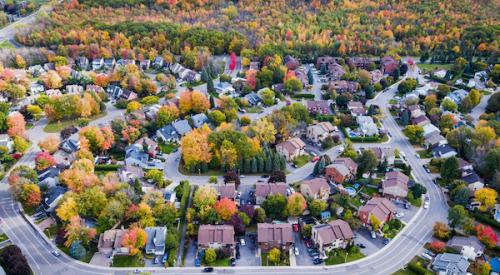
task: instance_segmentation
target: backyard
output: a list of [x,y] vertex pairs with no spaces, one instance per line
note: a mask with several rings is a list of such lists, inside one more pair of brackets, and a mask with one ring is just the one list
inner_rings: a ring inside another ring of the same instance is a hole
[[177,145],[173,143],[158,143],[158,147],[159,147],[161,152],[165,154],[169,154],[173,152],[174,150],[178,148],[178,145]]

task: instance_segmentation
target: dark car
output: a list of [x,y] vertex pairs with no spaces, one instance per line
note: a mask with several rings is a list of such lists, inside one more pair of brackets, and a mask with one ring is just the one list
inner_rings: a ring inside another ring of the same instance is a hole
[[234,266],[232,267],[236,266],[236,259],[235,258],[231,258],[230,261],[231,266]]
[[389,244],[389,243],[391,239],[387,238],[384,238],[383,243],[385,245]]
[[201,271],[205,273],[210,273],[214,271],[214,268],[212,267],[206,267]]
[[313,261],[314,264],[317,265],[321,264],[323,261],[322,259],[318,258],[314,258]]
[[364,244],[360,243],[358,243],[357,246],[361,248],[366,248],[366,246]]
[[240,259],[241,256],[239,251],[237,251],[236,254],[236,259]]
[[262,175],[262,178],[269,178],[269,175]]

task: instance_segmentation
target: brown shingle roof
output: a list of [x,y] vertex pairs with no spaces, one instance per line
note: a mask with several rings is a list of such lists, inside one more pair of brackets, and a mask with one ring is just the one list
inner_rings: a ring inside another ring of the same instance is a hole
[[314,228],[318,233],[322,241],[327,244],[335,242],[335,240],[342,239],[340,240],[353,239],[354,235],[348,223],[340,219],[337,219],[326,224],[315,226]]
[[374,215],[379,221],[385,221],[387,216],[396,211],[395,205],[391,203],[388,199],[380,197],[375,197],[371,199],[366,203],[366,204],[359,209],[359,212],[366,212],[366,213]]
[[356,173],[358,166],[351,158],[345,157],[339,157],[341,158],[337,158],[332,162],[334,163],[343,164],[348,168],[351,173]]
[[217,244],[226,245],[235,243],[234,238],[234,227],[231,225],[201,225],[198,232],[198,244],[207,246],[211,244]]
[[301,184],[306,185],[307,185],[313,194],[319,194],[322,189],[328,189],[329,191],[329,185],[325,178],[315,178],[310,180],[306,180]]
[[275,194],[280,194],[284,196],[286,196],[286,190],[288,186],[287,184],[282,182],[272,183],[260,183],[260,182],[256,184],[256,191],[255,193],[257,197],[267,197],[268,195]]
[[229,183],[225,184],[220,184],[216,185],[216,189],[220,197],[223,198],[234,199],[235,197],[235,190],[236,192],[235,184]]
[[275,242],[284,244],[287,243],[293,243],[294,239],[293,238],[292,225],[289,223],[272,224],[270,223],[260,223],[257,225],[258,241],[260,243]]

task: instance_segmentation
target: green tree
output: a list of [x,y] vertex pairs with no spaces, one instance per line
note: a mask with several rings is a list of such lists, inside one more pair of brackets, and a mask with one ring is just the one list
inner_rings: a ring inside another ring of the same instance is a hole
[[450,192],[450,196],[453,202],[458,205],[466,206],[469,202],[470,197],[471,195],[470,191],[467,187],[466,184],[461,184],[456,187]]
[[265,210],[262,208],[257,208],[255,209],[254,218],[257,223],[261,223],[265,222],[266,218],[267,218]]
[[441,102],[441,106],[444,110],[452,112],[456,112],[458,108],[457,104],[450,99],[451,98],[446,98]]
[[226,117],[225,114],[218,110],[215,110],[209,113],[209,115],[210,119],[218,125],[222,124],[221,123],[226,121]]
[[317,217],[321,214],[320,213],[326,210],[327,206],[328,206],[326,202],[320,199],[314,199],[309,202],[308,207],[309,210],[311,215]]
[[207,265],[213,265],[215,262],[217,258],[216,252],[213,248],[209,248],[205,250],[205,254],[204,259]]
[[283,210],[286,209],[287,204],[287,200],[286,199],[283,195],[279,194],[275,194],[267,197],[267,198],[261,205],[262,207],[265,211],[265,213],[269,218],[274,219],[279,219],[283,217]]
[[265,88],[259,92],[259,94],[262,99],[264,104],[268,106],[270,106],[274,104],[275,100],[275,94],[271,89],[267,88]]
[[210,93],[214,93],[216,91],[214,85],[212,78],[208,78],[207,83],[207,91]]
[[169,226],[173,224],[177,218],[178,215],[176,207],[171,203],[164,203],[162,204],[158,204],[153,210],[153,215],[160,224]]
[[468,215],[465,209],[462,205],[456,205],[449,209],[448,214],[448,218],[449,226],[452,228],[458,228],[463,226],[465,221],[468,217]]
[[361,175],[366,172],[370,172],[370,174],[372,170],[377,167],[378,163],[379,162],[377,157],[373,151],[371,150],[363,150],[361,154],[362,155],[359,155],[357,159],[358,167],[358,174]]
[[273,248],[269,251],[268,258],[270,263],[276,265],[280,262],[281,258],[281,251],[277,248]]
[[410,121],[410,117],[408,111],[404,110],[401,115],[400,122],[400,123],[402,126],[406,126],[408,125]]
[[404,134],[408,137],[410,142],[413,144],[420,144],[423,142],[424,136],[423,137],[424,132],[423,128],[421,126],[415,125],[409,125],[403,130]]
[[452,68],[453,72],[458,75],[461,75],[463,72],[468,63],[466,59],[462,57],[460,57],[456,59],[454,64]]
[[417,82],[416,80],[411,78],[407,78],[407,79],[402,81],[398,86],[398,92],[401,94],[406,94],[414,90],[417,86]]
[[309,85],[313,85],[314,83],[314,79],[313,74],[311,69],[309,70],[308,71],[307,75],[308,79],[308,83]]
[[441,176],[444,180],[449,181],[456,179],[460,177],[459,162],[457,158],[453,156],[444,160],[444,161],[441,166],[441,171],[440,169]]
[[75,242],[74,240],[70,247],[70,256],[74,258],[74,259],[81,260],[86,256],[86,250],[78,239]]
[[302,91],[303,86],[301,82],[301,81],[294,77],[291,78],[285,81],[284,86],[284,88],[286,92],[291,94],[296,93]]

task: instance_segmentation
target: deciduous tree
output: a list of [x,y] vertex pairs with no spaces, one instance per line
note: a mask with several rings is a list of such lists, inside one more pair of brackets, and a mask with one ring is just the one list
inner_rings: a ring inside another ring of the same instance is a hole
[[216,203],[214,207],[215,210],[221,219],[225,221],[229,221],[234,214],[236,214],[237,210],[235,202],[227,198],[223,198],[216,202]]
[[128,230],[128,232],[124,234],[122,241],[122,245],[125,247],[129,248],[130,254],[132,255],[136,255],[140,253],[144,247],[146,243],[147,239],[147,235],[144,229],[137,227],[133,227]]

